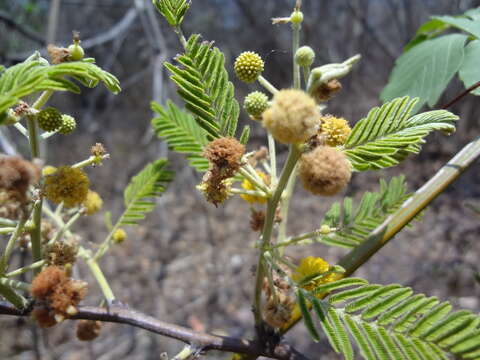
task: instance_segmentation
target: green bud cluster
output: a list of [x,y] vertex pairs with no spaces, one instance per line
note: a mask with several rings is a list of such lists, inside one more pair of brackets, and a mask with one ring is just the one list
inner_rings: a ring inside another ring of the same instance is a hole
[[62,114],[58,110],[52,107],[47,107],[40,111],[37,115],[37,121],[40,128],[45,131],[54,131],[59,129],[63,125]]
[[261,115],[269,106],[268,102],[269,100],[267,95],[259,91],[254,91],[246,96],[244,102],[244,108],[248,114],[256,118],[261,116]]

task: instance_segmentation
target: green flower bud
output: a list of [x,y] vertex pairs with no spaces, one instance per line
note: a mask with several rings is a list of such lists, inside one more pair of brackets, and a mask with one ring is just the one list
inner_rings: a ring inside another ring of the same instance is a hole
[[303,14],[301,11],[297,10],[296,10],[291,14],[290,18],[290,22],[291,20],[292,24],[297,25],[301,24],[303,21]]
[[68,47],[69,56],[69,60],[72,61],[78,61],[82,60],[84,56],[84,52],[83,48],[79,45],[79,41],[78,41]]
[[54,131],[60,128],[63,124],[62,115],[58,110],[52,107],[47,107],[39,112],[37,115],[38,124],[41,129],[45,131]]
[[295,54],[295,61],[299,66],[304,67],[310,67],[314,61],[315,57],[315,54],[312,48],[308,46],[303,46],[299,48]]
[[263,112],[269,107],[268,100],[268,96],[263,93],[259,91],[254,91],[246,96],[244,103],[244,108],[248,114],[256,118],[260,117]]
[[63,116],[62,114],[62,124],[59,130],[58,129],[58,133],[65,135],[70,134],[76,129],[76,123],[75,118],[69,115],[64,114]]
[[257,80],[260,75],[264,69],[264,63],[262,59],[259,55],[254,52],[247,51],[240,54],[237,58],[234,65],[234,69],[237,76],[240,80],[246,83],[251,83]]

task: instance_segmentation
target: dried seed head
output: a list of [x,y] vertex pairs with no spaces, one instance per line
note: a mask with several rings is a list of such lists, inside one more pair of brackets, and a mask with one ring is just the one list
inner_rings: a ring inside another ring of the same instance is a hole
[[78,251],[78,244],[73,241],[57,241],[52,244],[47,246],[45,250],[45,259],[49,265],[62,266],[75,263]]
[[60,47],[54,46],[56,45],[49,44],[47,48],[47,51],[51,59],[51,63],[54,64],[59,64],[65,62],[69,60],[70,53],[68,49],[66,48]]
[[333,79],[329,81],[329,82],[318,87],[312,95],[318,102],[323,102],[327,101],[333,97],[336,93],[342,89],[342,85],[341,84],[338,80],[334,79]]
[[351,164],[343,153],[335,148],[324,146],[319,146],[310,152],[303,154],[299,161],[299,176],[305,189],[317,195],[330,196],[335,195],[347,185],[351,177]]
[[77,322],[76,337],[81,341],[91,341],[98,337],[100,333],[102,324],[100,321],[90,320],[81,320]]
[[209,160],[212,165],[226,172],[233,172],[231,176],[241,167],[241,159],[245,152],[245,146],[240,143],[234,137],[223,137],[210,142],[206,147],[202,155]]
[[274,96],[272,104],[262,115],[263,119],[263,124],[273,136],[278,141],[285,144],[299,143],[303,143],[316,134],[320,125],[320,116],[315,101],[307,94],[300,90],[290,89],[280,91]]
[[38,167],[32,163],[21,158],[22,157],[10,156],[6,156],[4,157],[0,157],[0,190],[2,190],[15,193],[19,199],[25,199],[26,193],[30,185],[38,181],[40,175],[40,171]]

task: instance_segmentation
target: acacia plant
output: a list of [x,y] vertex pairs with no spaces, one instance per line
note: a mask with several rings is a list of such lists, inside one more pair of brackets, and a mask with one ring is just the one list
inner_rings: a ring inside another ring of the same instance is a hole
[[[315,342],[325,335],[333,349],[348,359],[354,359],[354,345],[364,359],[446,359],[452,356],[465,359],[480,359],[480,317],[469,311],[454,311],[448,302],[421,294],[399,284],[377,285],[351,275],[413,219],[478,157],[480,148],[478,139],[469,144],[419,190],[409,194],[403,176],[381,181],[378,192],[366,192],[356,204],[348,197],[332,206],[317,225],[301,234],[289,234],[287,224],[290,200],[298,177],[302,186],[314,196],[322,197],[336,195],[346,188],[354,173],[393,167],[419,151],[427,135],[435,130],[452,134],[458,117],[444,109],[417,113],[420,104],[433,99],[419,92],[421,98],[397,97],[371,110],[351,128],[347,120],[328,114],[328,100],[341,89],[340,79],[353,71],[361,55],[355,55],[341,63],[314,66],[315,51],[307,46],[299,46],[302,21],[301,1],[297,0],[290,16],[272,19],[275,24],[290,24],[292,31],[292,86],[286,89],[278,89],[262,76],[265,61],[253,51],[245,51],[237,57],[233,70],[240,81],[259,86],[243,100],[243,107],[253,126],[263,126],[267,147],[248,150],[249,126],[237,131],[240,110],[221,50],[195,33],[186,38],[180,26],[191,4],[186,0],[153,0],[154,4],[178,36],[184,52],[165,64],[185,104],[185,110],[170,102],[165,105],[151,103],[158,116],[151,120],[154,130],[174,151],[186,154],[190,165],[204,175],[198,189],[212,205],[218,206],[237,194],[250,204],[252,230],[259,233],[252,255],[258,257],[252,288],[253,325],[257,334],[253,340],[210,335],[160,321],[131,309],[118,302],[100,267],[100,262],[112,246],[125,240],[125,227],[135,225],[154,208],[156,198],[162,194],[173,177],[164,158],[149,164],[131,180],[124,193],[125,211],[115,222],[107,215],[108,236],[93,247],[79,240],[72,227],[79,218],[99,212],[103,201],[91,188],[86,171],[103,171],[98,166],[109,157],[102,144],[93,144],[90,156],[77,163],[56,168],[43,164],[38,143],[73,133],[76,119],[53,107],[44,106],[57,91],[80,92],[79,84],[92,88],[100,83],[113,93],[120,91],[118,79],[96,66],[93,58],[85,58],[77,34],[69,48],[49,47],[50,61],[35,53],[23,62],[2,71],[0,75],[0,125],[14,127],[27,139],[30,146],[30,159],[2,156],[0,160],[0,232],[6,240],[0,263],[0,294],[7,300],[0,303],[0,313],[19,316],[32,315],[39,326],[50,327],[67,319],[82,319],[77,324],[77,336],[82,340],[92,340],[98,335],[102,321],[125,323],[183,341],[188,344],[174,359],[195,358],[213,349],[236,353],[234,359],[252,359],[262,355],[279,359],[305,359],[317,357],[299,353],[281,337],[298,322],[303,322]],[[286,247],[305,246],[317,242],[343,248],[347,252],[336,265],[316,256],[308,256],[295,265],[285,254]],[[72,279],[72,268],[77,261],[85,261],[102,290],[105,299],[99,307],[79,306],[87,287],[86,282]],[[12,270],[12,255],[17,246],[28,249],[32,258],[28,265]],[[395,79],[404,80],[398,68],[384,94],[385,98],[402,86],[395,85]],[[277,161],[276,148],[288,146],[288,156],[282,165]],[[21,275],[32,280],[27,282],[17,279]]]

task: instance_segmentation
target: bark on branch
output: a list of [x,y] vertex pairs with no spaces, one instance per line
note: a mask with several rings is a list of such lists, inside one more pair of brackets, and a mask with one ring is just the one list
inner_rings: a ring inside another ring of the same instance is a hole
[[[125,324],[140,328],[151,332],[178,340],[196,347],[200,350],[204,352],[211,350],[215,350],[245,354],[256,357],[261,356],[282,360],[308,360],[308,358],[291,346],[285,343],[279,343],[271,348],[258,341],[245,339],[213,335],[194,331],[192,329],[164,322],[123,305],[113,305],[108,308],[104,308],[88,306],[80,307],[78,313],[70,319],[83,319]],[[7,302],[0,301],[0,314],[4,315],[19,316],[27,316],[31,313],[31,308],[23,311],[17,309]]]

